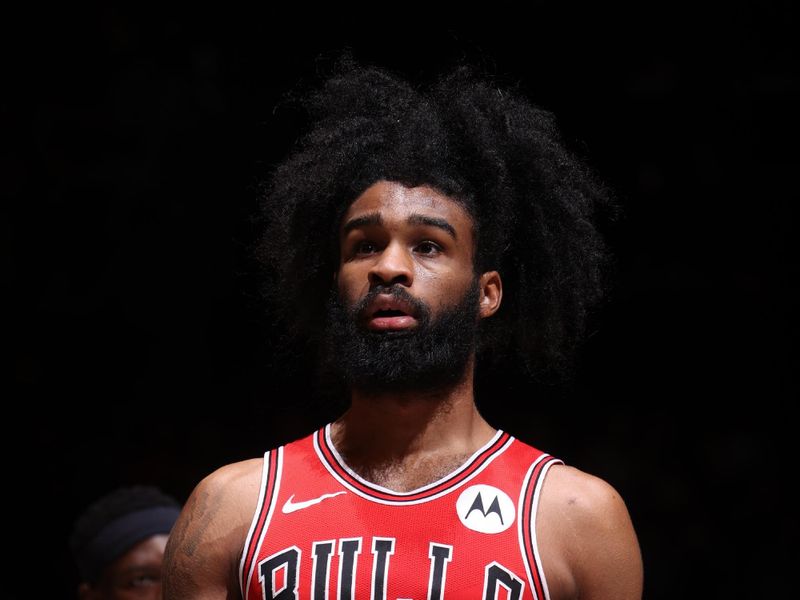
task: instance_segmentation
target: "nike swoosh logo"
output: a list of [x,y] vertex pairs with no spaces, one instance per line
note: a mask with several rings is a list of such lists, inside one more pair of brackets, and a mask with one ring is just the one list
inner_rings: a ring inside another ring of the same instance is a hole
[[337,492],[324,494],[316,498],[299,502],[293,502],[294,494],[289,497],[282,508],[282,512],[286,514],[292,513],[292,512],[306,508],[319,503],[326,499],[334,497],[346,493],[346,491],[341,491]]

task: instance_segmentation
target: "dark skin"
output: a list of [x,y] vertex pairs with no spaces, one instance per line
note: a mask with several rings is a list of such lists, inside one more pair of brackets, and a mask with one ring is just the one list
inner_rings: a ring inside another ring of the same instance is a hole
[[[460,203],[426,186],[409,188],[393,182],[381,181],[371,186],[351,204],[340,223],[340,261],[333,280],[344,303],[353,306],[375,286],[402,285],[412,296],[428,305],[434,318],[444,308],[453,307],[477,279],[479,291],[477,319],[490,318],[502,303],[502,279],[497,271],[474,273],[475,240],[473,220]],[[496,431],[476,410],[473,388],[474,354],[460,380],[446,389],[369,394],[353,389],[349,409],[332,425],[332,440],[350,468],[371,482],[398,492],[416,490],[449,474],[492,438]],[[626,508],[618,493],[605,481],[568,466],[554,466],[548,474],[543,487],[536,519],[536,533],[552,600],[639,600],[642,592],[642,565],[638,543]],[[207,599],[240,598],[236,570],[257,501],[263,460],[255,459],[222,467],[199,483],[180,517],[167,548],[164,597],[171,600],[182,598]],[[400,330],[418,326],[414,314],[380,295],[363,326],[376,330]]]
[[[354,305],[375,286],[400,285],[429,307],[434,316],[464,294],[476,275],[472,266],[474,259],[473,220],[462,206],[426,187],[408,189],[397,184],[381,183],[370,188],[355,201],[344,215],[340,238],[340,260],[336,283],[341,298],[348,305]],[[478,413],[474,405],[472,389],[473,365],[471,361],[461,380],[453,387],[433,392],[421,390],[403,394],[363,394],[358,389],[352,392],[350,409],[334,424],[332,431],[334,443],[351,468],[372,482],[397,491],[409,491],[436,480],[456,467],[492,437],[495,431]],[[502,282],[496,270],[479,276],[479,318],[491,317],[499,307],[502,297]],[[366,324],[369,329],[398,330],[416,327],[415,318],[409,316],[387,319],[373,318]]]
[[161,598],[162,589],[161,576],[164,553],[168,537],[165,533],[150,537],[138,543],[106,567],[97,582],[92,583],[84,582],[79,585],[78,595],[81,600],[157,600]]

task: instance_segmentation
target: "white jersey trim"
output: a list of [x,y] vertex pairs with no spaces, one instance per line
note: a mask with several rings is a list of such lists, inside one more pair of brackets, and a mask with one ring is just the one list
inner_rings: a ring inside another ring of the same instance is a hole
[[[523,481],[518,502],[518,532],[521,555],[526,569],[533,597],[537,600],[550,600],[549,591],[539,551],[536,530],[536,521],[541,490],[548,471],[554,465],[563,464],[562,460],[554,458],[550,455],[545,453],[535,460],[531,465]],[[522,517],[523,515],[525,494],[531,477],[537,465],[544,460],[550,461],[543,466],[538,478],[532,499],[531,508],[530,526],[531,544],[534,556],[535,565],[530,565],[525,550],[524,530]],[[536,568],[538,577],[544,592],[544,599],[538,599],[532,568]]]
[[250,545],[252,536],[259,517],[263,509],[263,504],[265,500],[266,484],[268,480],[269,460],[269,452],[265,453],[262,471],[262,482],[260,492],[259,503],[243,552],[240,568],[240,585],[244,584],[244,589],[241,590],[243,599],[247,598],[247,595],[257,561],[257,557],[273,515],[277,502],[282,476],[283,446],[271,451],[276,453],[276,472],[274,489],[261,532],[254,549],[252,562],[249,567],[245,582],[243,575],[244,561],[247,555],[247,550]]
[[248,550],[250,546],[252,536],[258,521],[263,506],[265,490],[268,477],[268,460],[269,452],[265,452],[262,459],[263,460],[258,502],[246,537],[239,563],[239,584],[242,597],[246,597],[243,589],[244,583],[244,565]]
[[[419,504],[439,498],[461,487],[480,473],[509,447],[515,438],[510,435],[508,440],[490,456],[469,476],[436,494],[416,500],[391,500],[376,498],[365,493],[353,486],[339,475],[330,465],[322,453],[316,435],[313,435],[314,448],[319,460],[333,477],[349,490],[361,497],[380,504],[393,505]],[[339,467],[346,471],[348,475],[366,487],[383,493],[387,493],[396,496],[410,496],[415,495],[442,484],[446,480],[455,476],[468,468],[475,459],[493,445],[505,433],[501,430],[497,430],[496,434],[485,444],[471,455],[460,467],[436,481],[417,489],[407,492],[398,492],[375,484],[364,479],[347,466],[343,459],[334,446],[330,434],[330,424],[326,424],[324,434],[329,448]]]

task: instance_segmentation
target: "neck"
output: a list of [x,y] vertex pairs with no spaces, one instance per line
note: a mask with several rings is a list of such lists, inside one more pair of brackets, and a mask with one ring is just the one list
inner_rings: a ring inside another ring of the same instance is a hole
[[462,378],[455,384],[445,389],[390,393],[367,394],[353,390],[350,409],[331,426],[333,443],[350,467],[364,478],[389,488],[404,491],[416,488],[436,480],[459,466],[494,435],[495,431],[479,414],[475,405],[473,388],[474,358],[469,363]]

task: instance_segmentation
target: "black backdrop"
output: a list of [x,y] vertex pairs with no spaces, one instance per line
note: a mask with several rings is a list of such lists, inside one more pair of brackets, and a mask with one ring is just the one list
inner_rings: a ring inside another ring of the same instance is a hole
[[309,383],[270,366],[280,350],[265,335],[270,320],[258,304],[253,267],[247,256],[258,175],[282,156],[296,135],[300,115],[280,102],[283,94],[341,48],[413,78],[426,78],[462,55],[477,61],[557,115],[568,142],[589,159],[622,200],[626,218],[607,231],[620,267],[614,295],[593,327],[574,388],[532,391],[510,373],[495,394],[481,402],[492,423],[613,483],[627,500],[644,552],[647,598],[767,597],[787,591],[795,564],[797,519],[788,481],[793,478],[794,306],[789,294],[796,263],[788,256],[795,219],[797,148],[797,11],[788,1],[698,9],[657,2],[636,10],[532,5],[530,14],[475,15],[459,25],[389,15],[364,22],[363,15],[312,15],[233,10],[34,9],[4,22],[2,203],[3,279],[7,284],[4,338],[12,351],[12,396],[5,401],[6,495],[13,498],[6,543],[16,554],[6,596],[72,597],[75,576],[65,543],[72,520],[89,501],[119,483],[156,483],[183,501],[199,478],[224,463],[251,456],[310,431],[332,417],[333,409],[308,403]]

